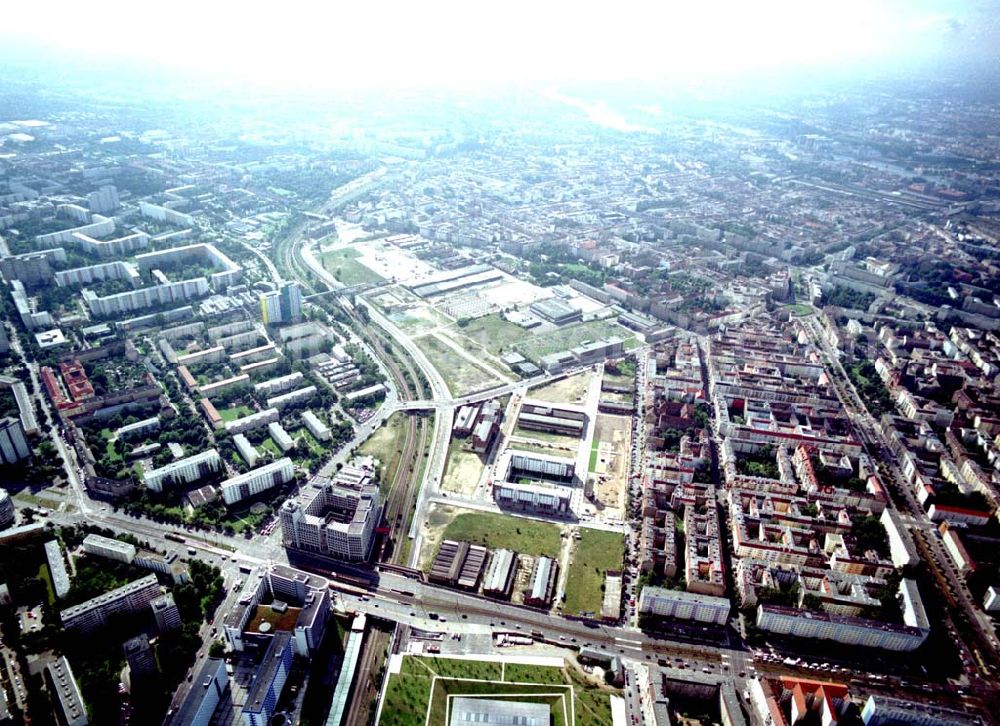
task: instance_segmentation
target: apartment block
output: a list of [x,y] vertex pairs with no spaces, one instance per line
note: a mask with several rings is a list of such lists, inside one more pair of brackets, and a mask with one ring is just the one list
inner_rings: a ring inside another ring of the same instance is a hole
[[238,502],[272,488],[285,484],[294,477],[294,467],[290,458],[282,458],[275,461],[224,481],[219,485],[226,505]]
[[60,616],[63,627],[84,632],[90,632],[103,625],[110,616],[120,613],[133,613],[147,607],[160,593],[160,587],[155,575],[146,576],[75,606],[62,610]]
[[154,491],[159,492],[165,488],[192,483],[223,470],[223,461],[215,448],[204,452],[172,462],[156,469],[151,470],[145,473],[143,480],[146,487]]

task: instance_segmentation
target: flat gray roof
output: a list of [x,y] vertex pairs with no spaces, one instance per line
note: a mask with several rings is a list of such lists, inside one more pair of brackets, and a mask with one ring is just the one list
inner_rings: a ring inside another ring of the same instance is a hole
[[451,715],[448,726],[466,726],[470,724],[487,724],[501,726],[547,726],[550,722],[550,708],[548,704],[510,699],[456,697],[451,700]]

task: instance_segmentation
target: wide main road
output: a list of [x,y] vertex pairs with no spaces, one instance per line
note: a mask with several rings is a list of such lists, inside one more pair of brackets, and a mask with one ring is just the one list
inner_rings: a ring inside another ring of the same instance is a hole
[[[709,671],[713,677],[730,678],[738,683],[756,672],[762,675],[787,675],[838,680],[845,679],[802,667],[759,662],[739,645],[698,641],[671,635],[656,636],[619,626],[588,624],[430,584],[389,572],[380,572],[377,587],[364,591],[333,578],[330,586],[346,610],[365,613],[405,625],[460,634],[498,630],[527,635],[538,633],[543,640],[568,648],[593,647],[634,662],[665,663],[673,669]],[[88,517],[78,513],[52,512],[51,518],[60,524],[77,524],[85,521],[145,539],[156,548],[186,556],[186,548],[195,548],[198,557],[221,561],[228,580],[237,578],[237,564],[266,567],[273,563],[288,562],[283,551],[258,546],[241,538],[209,535],[215,543],[190,537],[185,545],[165,539],[166,526],[109,511],[100,505]],[[979,703],[936,684],[913,684],[909,687],[894,686],[896,692],[919,702],[930,697],[954,701],[957,706],[979,707]],[[851,679],[853,683],[874,692],[885,691],[885,682],[859,671]],[[310,566],[306,568],[330,578],[330,569]]]

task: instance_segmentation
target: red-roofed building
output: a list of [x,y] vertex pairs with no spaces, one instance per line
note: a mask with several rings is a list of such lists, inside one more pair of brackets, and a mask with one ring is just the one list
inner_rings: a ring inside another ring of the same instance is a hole
[[42,380],[50,399],[57,408],[64,408],[71,403],[65,395],[57,377],[52,369],[47,366],[43,366],[40,370]]
[[755,721],[770,726],[794,726],[798,724],[819,724],[823,726],[834,726],[850,703],[849,687],[844,684],[786,677],[750,681],[750,702],[756,713]]
[[95,393],[94,389],[87,376],[83,365],[75,358],[71,363],[60,363],[61,373],[67,389],[73,400],[78,402],[88,400],[94,397]]
[[928,508],[928,516],[931,521],[936,522],[946,521],[949,522],[956,522],[981,526],[986,524],[990,521],[991,512],[942,504],[934,503]]
[[224,426],[224,422],[221,416],[212,402],[206,398],[200,398],[199,403],[208,422],[213,429],[219,429]]

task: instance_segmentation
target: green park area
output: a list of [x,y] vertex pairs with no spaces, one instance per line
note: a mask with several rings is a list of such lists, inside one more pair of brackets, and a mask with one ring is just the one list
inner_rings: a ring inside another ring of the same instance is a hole
[[483,512],[465,512],[456,516],[445,528],[443,539],[465,541],[485,546],[490,549],[511,549],[521,554],[542,555],[558,558],[561,543],[560,528],[556,525],[544,522],[506,515]]
[[588,471],[592,473],[596,470],[596,465],[598,460],[600,440],[595,436],[592,443],[589,460]]
[[599,613],[601,608],[606,570],[622,571],[624,543],[622,533],[583,528],[579,530],[580,538],[576,543],[568,575],[563,609],[564,613],[574,615],[586,613]]
[[799,303],[787,305],[784,307],[793,315],[799,317],[803,317],[813,313],[813,309],[806,305]]
[[217,411],[224,422],[230,422],[240,418],[244,417],[253,413],[252,409],[244,405],[239,405],[219,410]]
[[549,704],[551,726],[602,726],[611,723],[610,689],[587,682],[581,674],[569,667],[538,666],[507,663],[480,662],[474,660],[404,656],[399,672],[389,677],[379,726],[423,726],[427,724],[448,724],[451,718],[450,707],[453,695]]

